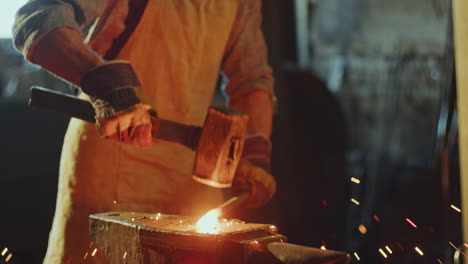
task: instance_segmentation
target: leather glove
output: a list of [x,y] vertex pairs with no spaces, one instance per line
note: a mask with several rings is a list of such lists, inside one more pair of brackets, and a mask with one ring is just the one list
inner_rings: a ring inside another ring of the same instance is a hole
[[272,198],[276,191],[276,182],[272,175],[269,173],[270,163],[270,155],[271,149],[269,141],[265,137],[259,136],[247,138],[246,140],[242,158],[238,166],[233,182],[232,192],[235,196],[246,192],[250,192],[250,196],[245,207],[252,208],[257,208],[263,206]]
[[96,113],[96,125],[98,130],[103,137],[128,144],[143,147],[151,145],[152,141],[151,131],[152,129],[150,112],[152,107],[147,104],[141,103],[135,92],[135,89],[140,89],[140,83],[131,65],[125,61],[110,61],[94,68],[87,72],[81,79],[81,88],[89,96]]

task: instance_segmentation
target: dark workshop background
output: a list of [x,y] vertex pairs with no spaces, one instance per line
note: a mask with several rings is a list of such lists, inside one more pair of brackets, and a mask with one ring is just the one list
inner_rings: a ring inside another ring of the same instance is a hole
[[[457,248],[462,244],[459,187],[456,111],[453,111],[454,86],[452,21],[450,0],[297,0],[293,1],[265,0],[264,5],[264,31],[269,48],[270,62],[275,72],[278,103],[273,135],[273,174],[278,180],[278,193],[266,208],[247,214],[246,220],[276,224],[291,243],[347,251],[353,256],[353,263],[386,263],[405,264],[454,263]],[[12,46],[11,39],[5,38],[0,41],[0,263],[40,263],[46,248],[55,205],[60,151],[68,120],[59,116],[29,109],[27,103],[29,87],[33,85],[44,86],[66,92],[73,92],[69,87],[42,70],[26,62]]]

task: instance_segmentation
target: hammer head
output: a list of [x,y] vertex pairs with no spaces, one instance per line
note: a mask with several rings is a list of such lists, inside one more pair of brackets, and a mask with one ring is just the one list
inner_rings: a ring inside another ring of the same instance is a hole
[[218,188],[226,188],[231,186],[236,169],[240,160],[244,145],[248,119],[247,115],[236,110],[222,107],[210,107],[201,134],[196,153],[193,179],[201,183]]

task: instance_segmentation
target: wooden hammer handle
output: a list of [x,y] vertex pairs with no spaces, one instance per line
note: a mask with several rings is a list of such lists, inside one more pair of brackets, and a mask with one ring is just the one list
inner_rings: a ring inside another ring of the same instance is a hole
[[[95,123],[95,111],[91,104],[87,101],[79,98],[75,96],[55,91],[42,87],[32,86],[29,101],[29,106],[33,108],[53,112],[70,117],[76,118],[93,123]],[[191,126],[171,121],[158,118],[152,115],[153,131],[153,138],[157,139],[181,144],[193,150],[197,149],[198,143],[200,138],[202,127]]]

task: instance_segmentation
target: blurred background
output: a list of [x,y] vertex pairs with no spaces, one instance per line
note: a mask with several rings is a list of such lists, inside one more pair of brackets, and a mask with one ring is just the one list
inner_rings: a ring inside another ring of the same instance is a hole
[[[396,263],[400,264],[463,263],[463,256],[457,248],[463,247],[462,236],[458,157],[457,124],[451,0],[289,0],[264,0],[264,31],[269,50],[270,62],[275,71],[278,106],[273,135],[273,174],[278,180],[278,193],[269,205],[246,216],[244,220],[276,224],[291,243],[350,252],[354,263]],[[0,194],[0,263],[40,263],[44,255],[55,206],[60,151],[68,119],[53,114],[32,110],[27,105],[31,85],[42,86],[69,93],[75,92],[67,84],[25,61],[12,45],[10,30],[15,12],[26,0],[14,0],[0,4]]]

